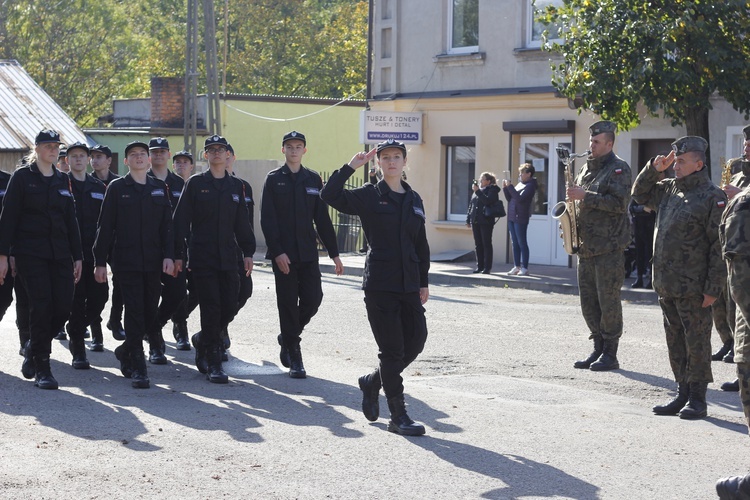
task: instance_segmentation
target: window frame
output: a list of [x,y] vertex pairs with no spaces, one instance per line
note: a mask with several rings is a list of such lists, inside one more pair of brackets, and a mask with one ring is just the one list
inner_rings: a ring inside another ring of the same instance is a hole
[[[469,54],[479,52],[479,45],[460,47],[454,47],[453,31],[454,25],[454,0],[447,0],[448,4],[448,14],[447,37],[448,41],[447,54]],[[477,14],[477,35],[479,32],[479,28],[478,24],[479,20]],[[479,8],[479,1],[477,4],[477,11]]]
[[[472,195],[471,184],[471,178],[476,175],[477,169],[477,151],[475,139],[466,137],[461,140],[456,140],[453,138],[448,138],[443,143],[445,150],[446,165],[445,172],[446,178],[445,190],[443,194],[445,198],[445,220],[455,222],[465,222],[468,208],[468,203]],[[468,195],[465,206],[459,207],[453,207],[451,196],[453,184],[452,179],[454,150],[461,147],[468,148],[472,148],[474,153],[473,164],[468,167],[469,178],[466,183],[465,187]],[[453,212],[454,208],[458,211]]]
[[[535,0],[527,0],[526,4],[525,27],[526,25],[525,48],[541,49],[542,43],[541,39],[537,40],[533,40],[534,22],[534,13],[535,9],[534,6]],[[556,38],[549,41],[560,43],[564,41],[562,38]],[[563,0],[550,0],[553,2],[557,2],[561,5],[563,4]]]

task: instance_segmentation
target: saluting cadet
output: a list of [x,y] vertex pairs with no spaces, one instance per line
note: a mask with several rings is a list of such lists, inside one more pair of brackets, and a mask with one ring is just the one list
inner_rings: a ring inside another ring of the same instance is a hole
[[17,275],[29,297],[29,341],[26,345],[22,373],[25,378],[35,378],[35,385],[43,389],[58,389],[58,383],[51,373],[50,364],[51,343],[53,338],[62,328],[69,314],[72,303],[74,286],[81,276],[82,262],[81,240],[68,178],[54,167],[60,144],[60,136],[55,130],[42,130],[36,137],[34,150],[28,158],[28,166],[20,168],[12,175],[7,188],[0,217],[0,285],[4,282],[9,269],[8,256],[13,254]]
[[306,151],[306,137],[302,134],[293,130],[282,138],[282,152],[287,160],[283,166],[268,173],[263,186],[260,223],[267,245],[266,258],[272,260],[281,332],[277,339],[281,347],[280,360],[283,366],[290,368],[289,376],[293,378],[306,378],[300,347],[301,332],[317,312],[323,297],[316,236],[320,237],[330,257],[334,261],[336,274],[341,275],[344,269],[339,256],[336,237],[326,204],[318,197],[323,181],[318,173],[304,167],[301,162]]
[[[406,413],[402,372],[422,352],[427,336],[427,331],[424,305],[429,298],[428,275],[430,264],[430,252],[425,231],[425,213],[422,198],[401,178],[406,164],[406,148],[403,143],[390,139],[369,152],[356,154],[350,162],[332,174],[321,193],[321,198],[341,212],[359,216],[369,245],[363,278],[367,314],[379,351],[379,367],[371,373],[359,378],[359,386],[363,393],[362,410],[367,420],[374,421],[379,417],[379,392],[382,384],[391,415],[388,427],[389,431],[405,435],[421,435],[425,433],[424,426],[413,421]],[[358,168],[368,163],[376,154],[384,179],[376,184],[367,183],[360,188],[349,190],[344,189],[345,184]]]
[[[237,312],[239,281],[237,273],[237,244],[242,249],[245,273],[251,274],[256,243],[248,218],[242,183],[226,172],[226,163],[229,157],[226,138],[216,135],[206,138],[204,145],[204,157],[208,160],[209,170],[192,176],[186,184],[174,217],[180,256],[189,234],[187,253],[187,265],[190,269],[198,293],[201,321],[201,331],[193,335],[192,340],[196,353],[195,359],[197,368],[213,383],[228,383],[228,378],[222,367],[220,334]],[[178,271],[182,266],[182,259],[177,261]]]
[[149,152],[147,144],[135,141],[128,144],[125,149],[125,161],[130,173],[114,181],[108,186],[102,206],[94,249],[96,281],[106,283],[106,265],[109,261],[123,297],[127,336],[124,343],[114,350],[123,376],[132,380],[131,385],[136,388],[146,388],[150,386],[143,349],[143,341],[147,328],[156,321],[161,284],[160,279],[162,273],[174,273],[174,237],[172,229],[172,212],[166,185],[161,181],[147,175],[149,164]]
[[[678,388],[678,395],[667,404],[654,406],[653,411],[658,415],[678,415],[683,419],[699,419],[707,416],[706,392],[708,383],[712,382],[710,337],[712,328],[711,305],[727,286],[726,268],[721,256],[719,237],[719,226],[726,203],[726,196],[719,187],[712,183],[705,167],[707,143],[702,137],[685,136],[672,143],[672,151],[666,156],[660,155],[649,161],[639,174],[633,187],[633,198],[638,203],[646,205],[657,212],[653,257],[653,286],[658,295],[663,314],[670,363]],[[675,179],[658,180],[660,173],[667,169],[674,162]]]
[[103,338],[101,326],[101,313],[108,299],[108,288],[106,283],[98,283],[94,277],[94,268],[93,245],[96,237],[97,223],[106,188],[103,183],[86,173],[89,157],[89,147],[79,141],[68,146],[68,156],[70,168],[68,175],[76,204],[76,213],[83,249],[83,265],[82,276],[75,288],[73,303],[67,327],[70,339],[69,348],[73,356],[73,367],[77,369],[89,369],[84,346],[84,336],[87,326],[91,326],[92,338],[90,349],[94,351],[103,351]]
[[[162,329],[177,311],[186,296],[186,280],[184,272],[180,272],[174,276],[162,274],[162,281],[161,302],[159,306],[156,323],[152,325],[147,325],[150,348],[149,362],[155,364],[166,364],[167,360],[164,352],[164,340],[162,334]],[[149,145],[151,164],[148,175],[164,182],[167,186],[168,196],[174,213],[184,185],[183,179],[167,168],[170,158],[169,142],[162,137],[151,138]],[[177,337],[177,349],[182,350],[189,350],[189,341],[187,337],[187,329]]]

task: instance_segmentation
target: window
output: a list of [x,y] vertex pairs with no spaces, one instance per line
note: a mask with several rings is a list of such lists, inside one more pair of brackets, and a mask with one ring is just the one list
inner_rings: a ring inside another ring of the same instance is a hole
[[476,149],[474,145],[450,145],[446,147],[447,157],[447,167],[446,220],[465,222],[469,202],[472,192],[471,185],[474,178],[476,155]]
[[561,26],[557,25],[551,25],[545,24],[536,20],[538,14],[545,10],[546,7],[552,5],[559,6],[563,6],[563,0],[529,0],[527,20],[527,47],[541,47],[542,38],[542,34],[545,30],[549,30],[549,40],[560,40]]
[[449,26],[449,48],[448,52],[453,54],[460,53],[469,53],[478,51],[478,33],[479,29],[478,18],[478,0],[449,0],[450,4],[449,13],[450,13]]

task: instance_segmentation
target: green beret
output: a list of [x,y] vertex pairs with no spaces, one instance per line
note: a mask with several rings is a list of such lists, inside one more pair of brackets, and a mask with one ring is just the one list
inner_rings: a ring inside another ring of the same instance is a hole
[[696,136],[686,136],[678,139],[672,143],[672,148],[676,156],[689,152],[699,152],[703,153],[707,150],[708,144],[704,138]]
[[616,124],[612,122],[608,121],[598,121],[589,127],[590,134],[592,137],[600,134],[609,132],[611,133],[615,133],[617,128]]

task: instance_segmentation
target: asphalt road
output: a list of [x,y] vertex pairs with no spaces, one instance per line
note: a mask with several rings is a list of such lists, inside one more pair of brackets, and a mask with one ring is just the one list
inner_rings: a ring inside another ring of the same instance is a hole
[[[90,353],[91,371],[73,371],[65,342],[54,342],[52,367],[61,389],[43,392],[22,377],[12,310],[0,324],[0,498],[293,498],[310,499],[451,498],[692,499],[716,498],[714,484],[719,477],[750,472],[749,439],[737,394],[721,393],[719,383],[734,377],[734,366],[714,362],[714,384],[709,385],[709,419],[692,422],[652,415],[650,408],[671,398],[673,388],[658,305],[624,304],[625,328],[619,355],[622,370],[600,373],[572,369],[573,361],[589,353],[590,346],[575,296],[491,287],[433,286],[427,308],[429,336],[424,354],[404,372],[409,414],[428,428],[425,437],[407,438],[386,432],[387,407],[381,395],[381,420],[372,424],[362,416],[356,378],[376,365],[376,347],[368,327],[358,277],[324,275],[324,304],[302,337],[307,380],[290,380],[278,362],[278,325],[272,275],[268,269],[255,268],[255,293],[230,329],[233,342],[227,369],[229,385],[211,385],[195,369],[191,352],[176,351],[167,328],[169,366],[149,366],[152,388],[136,391],[120,374],[112,351],[118,343],[106,335],[104,353]],[[200,327],[197,313],[190,321],[191,333]]]

